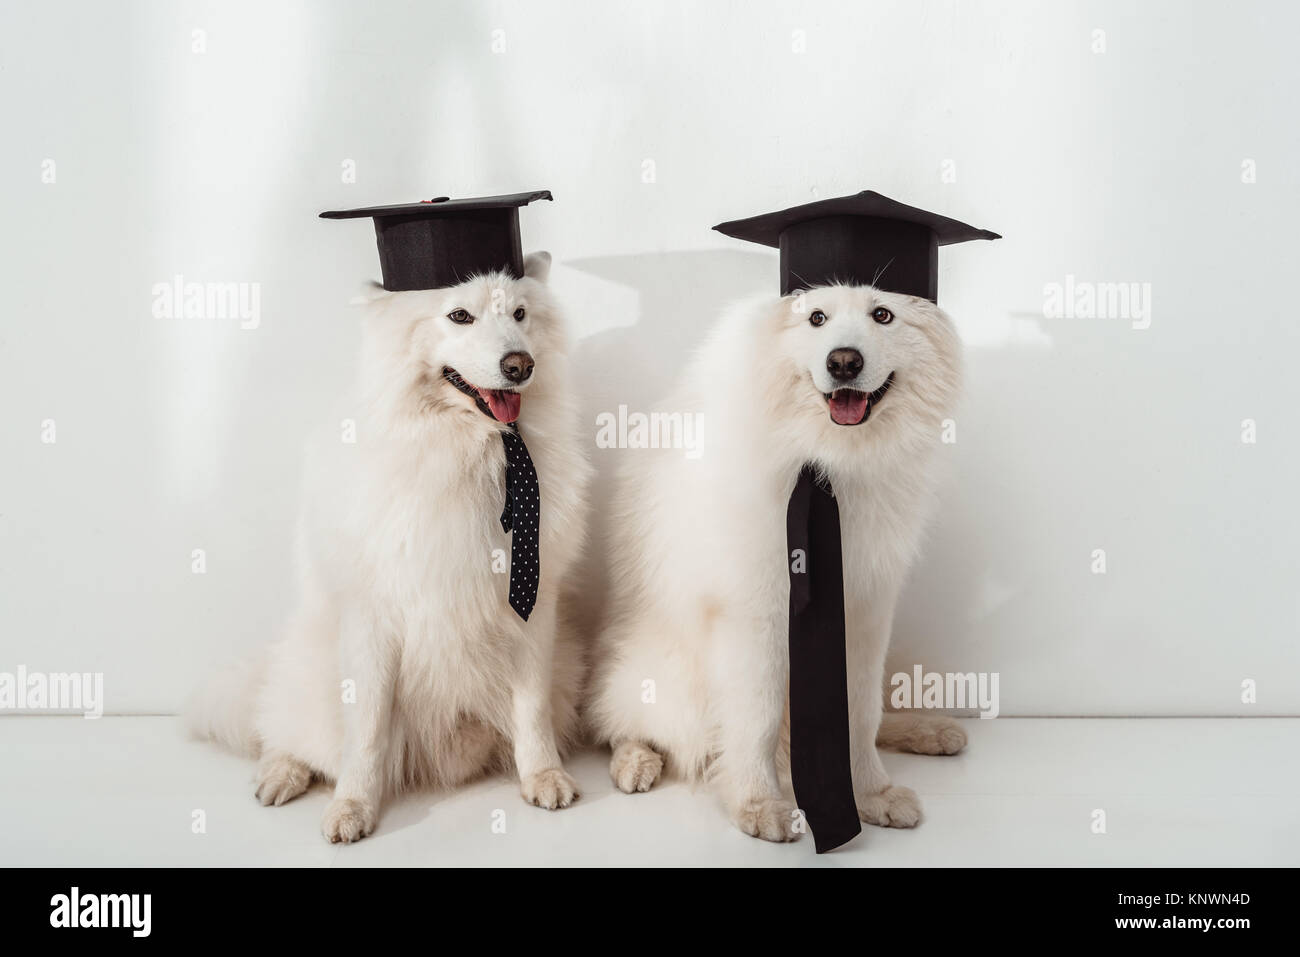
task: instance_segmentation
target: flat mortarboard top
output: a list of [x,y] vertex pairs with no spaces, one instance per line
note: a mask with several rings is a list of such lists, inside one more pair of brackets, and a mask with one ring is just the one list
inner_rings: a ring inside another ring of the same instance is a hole
[[780,249],[781,295],[835,282],[873,286],[885,290],[937,300],[937,247],[976,239],[997,240],[1000,235],[895,201],[873,191],[864,191],[854,195],[824,200],[715,226],[715,230],[736,238]]
[[402,291],[450,287],[465,281],[472,275],[504,270],[519,279],[523,274],[523,258],[517,209],[534,201],[553,198],[548,190],[479,198],[451,199],[445,196],[416,203],[322,212],[319,217],[328,219],[373,218],[385,290]]

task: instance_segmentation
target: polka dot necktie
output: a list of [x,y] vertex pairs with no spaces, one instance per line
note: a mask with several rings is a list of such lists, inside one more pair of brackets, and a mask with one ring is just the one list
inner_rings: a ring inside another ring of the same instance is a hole
[[789,627],[789,699],[792,781],[796,798],[813,834],[817,854],[831,850],[850,840],[861,831],[851,775],[842,555],[839,510],[829,480],[819,478],[810,466],[803,467],[790,499],[787,514],[787,544],[790,573]]
[[501,433],[506,459],[505,483],[506,499],[500,521],[504,531],[512,532],[509,592],[509,604],[523,620],[527,621],[536,603],[540,564],[539,548],[540,498],[537,474],[530,455],[515,425],[511,423],[509,428]]

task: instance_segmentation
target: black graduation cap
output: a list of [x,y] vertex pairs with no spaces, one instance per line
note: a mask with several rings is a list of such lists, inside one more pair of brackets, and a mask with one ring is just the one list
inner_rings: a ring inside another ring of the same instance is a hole
[[734,238],[780,248],[781,295],[835,282],[874,286],[881,289],[937,300],[937,247],[976,239],[997,240],[1000,235],[901,203],[870,190],[853,195],[823,200],[775,212],[716,225],[714,229]]
[[416,203],[322,212],[319,217],[329,219],[373,217],[385,290],[402,291],[448,287],[459,284],[473,275],[503,270],[518,278],[523,276],[523,258],[517,209],[534,201],[553,199],[549,190],[476,198],[454,199],[444,196]]

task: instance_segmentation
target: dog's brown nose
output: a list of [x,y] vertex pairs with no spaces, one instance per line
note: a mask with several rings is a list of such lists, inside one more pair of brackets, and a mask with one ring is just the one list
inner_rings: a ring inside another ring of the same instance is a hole
[[856,349],[842,348],[831,351],[827,359],[827,369],[836,381],[848,381],[857,377],[863,369],[864,361],[860,352]]
[[503,357],[500,364],[501,371],[508,380],[514,383],[522,383],[530,377],[534,368],[534,358],[526,352],[512,352]]

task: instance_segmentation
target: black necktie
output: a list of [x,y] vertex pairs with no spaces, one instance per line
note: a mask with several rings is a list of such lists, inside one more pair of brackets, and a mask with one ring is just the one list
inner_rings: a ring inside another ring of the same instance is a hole
[[796,800],[813,832],[817,854],[831,850],[850,840],[861,831],[851,777],[842,557],[838,506],[828,480],[819,481],[811,466],[803,466],[787,510],[787,544],[790,573],[789,631],[791,771]]
[[537,474],[528,451],[513,422],[509,428],[501,433],[506,459],[505,483],[506,497],[500,521],[504,531],[512,532],[509,595],[509,604],[523,620],[527,621],[536,601],[540,566],[539,549],[540,502]]

